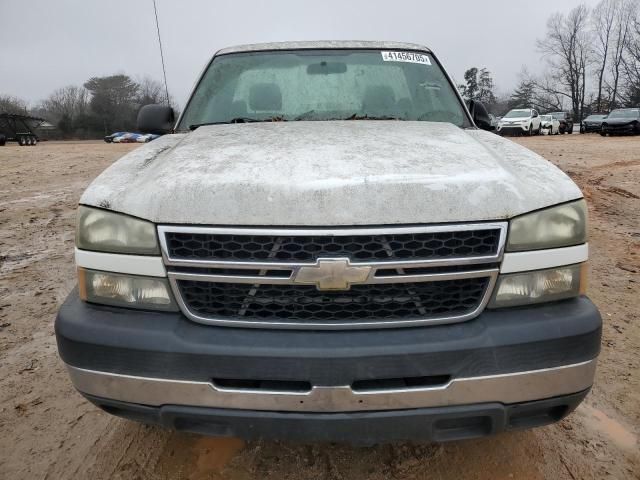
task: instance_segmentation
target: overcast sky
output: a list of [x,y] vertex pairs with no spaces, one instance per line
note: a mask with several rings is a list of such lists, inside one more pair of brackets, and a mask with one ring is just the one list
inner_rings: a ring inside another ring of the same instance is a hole
[[[522,66],[526,64],[533,73],[541,64],[540,55],[536,52],[535,41],[544,35],[546,20],[552,11],[567,11],[582,2],[578,0],[524,2],[520,0],[444,0],[440,1],[416,0],[377,1],[373,0],[271,0],[267,1],[157,0],[169,88],[180,104],[184,104],[198,74],[213,53],[223,47],[237,44],[270,41],[331,39],[394,40],[426,44],[432,48],[456,80],[461,80],[465,69],[471,66],[486,67],[493,73],[499,91],[507,91],[515,85]],[[28,0],[0,0],[0,94],[10,94],[23,98],[32,106],[56,88],[70,84],[80,85],[91,76],[126,73],[134,77],[147,75],[161,79],[161,67],[155,28],[152,0]],[[594,5],[597,0],[588,0],[586,4]]]

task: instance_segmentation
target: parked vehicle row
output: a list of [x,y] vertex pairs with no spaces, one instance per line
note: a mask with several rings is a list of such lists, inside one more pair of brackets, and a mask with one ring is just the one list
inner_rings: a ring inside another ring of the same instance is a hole
[[601,136],[624,134],[640,134],[640,108],[625,108],[613,110],[607,117],[602,120],[602,125],[600,131]]
[[116,132],[103,138],[106,143],[147,143],[159,137],[159,135],[149,134],[145,134],[126,132]]
[[[551,112],[547,114],[541,115],[534,109],[512,109],[503,117],[498,120],[496,132],[501,135],[511,134],[524,135],[534,135],[542,133],[553,135],[568,133],[573,133],[574,123],[571,113],[567,112]],[[580,133],[599,132],[602,136],[624,134],[640,134],[640,108],[622,108],[613,110],[610,114],[592,114],[583,119],[580,123]]]
[[510,134],[523,135],[537,135],[544,133],[550,135],[554,135],[573,132],[573,120],[571,114],[567,112],[552,112],[541,116],[536,109],[512,109],[503,117],[500,120],[497,127],[497,133],[501,135]]

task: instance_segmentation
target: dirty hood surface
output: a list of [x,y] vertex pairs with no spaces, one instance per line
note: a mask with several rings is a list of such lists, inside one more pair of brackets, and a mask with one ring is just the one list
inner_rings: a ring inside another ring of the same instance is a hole
[[446,123],[391,121],[334,121],[330,122],[288,122],[221,125],[201,127],[189,134],[167,135],[131,152],[111,166],[94,181],[81,198],[81,203],[125,213],[160,223],[223,225],[331,226],[439,223],[506,219],[532,210],[582,197],[580,190],[564,173],[538,155],[511,141],[484,131],[460,128]]

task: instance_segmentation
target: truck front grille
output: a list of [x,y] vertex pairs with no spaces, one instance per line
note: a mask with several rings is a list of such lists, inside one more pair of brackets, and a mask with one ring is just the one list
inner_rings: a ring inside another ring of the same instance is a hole
[[178,259],[256,261],[270,260],[307,262],[326,257],[345,256],[360,261],[408,259],[426,259],[482,256],[495,254],[499,248],[500,228],[488,228],[479,230],[466,230],[411,233],[390,233],[375,235],[244,235],[204,233],[168,232],[166,238],[169,256]]
[[192,320],[208,324],[262,328],[380,328],[456,322],[473,318],[481,312],[491,295],[497,276],[506,234],[506,223],[482,223],[480,224],[370,228],[282,229],[162,226],[158,228],[164,258],[174,294],[183,312]]
[[306,322],[327,322],[340,324],[346,321],[362,321],[405,320],[435,318],[443,316],[467,314],[475,309],[481,301],[489,282],[489,276],[446,281],[367,285],[354,285],[347,291],[319,291],[315,286],[299,285],[257,285],[178,280],[177,284],[182,298],[193,313],[206,318],[251,319],[277,321],[284,319]]

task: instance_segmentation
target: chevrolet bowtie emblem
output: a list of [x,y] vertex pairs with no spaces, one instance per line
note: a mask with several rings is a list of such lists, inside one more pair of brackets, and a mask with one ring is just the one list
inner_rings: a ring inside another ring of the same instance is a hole
[[318,290],[349,290],[351,284],[362,283],[367,280],[371,271],[371,267],[365,266],[357,267],[351,265],[349,259],[345,258],[338,258],[334,259],[318,259],[315,265],[300,267],[295,275],[294,282],[304,284],[315,284]]

